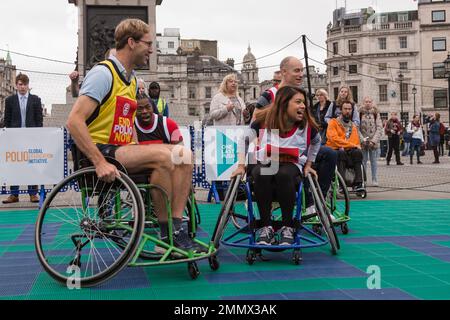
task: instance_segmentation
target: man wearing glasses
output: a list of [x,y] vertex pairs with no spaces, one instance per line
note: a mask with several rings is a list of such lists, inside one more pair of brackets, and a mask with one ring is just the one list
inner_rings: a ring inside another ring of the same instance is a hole
[[[118,169],[107,161],[105,157],[113,158],[120,162],[131,174],[153,169],[150,181],[166,190],[170,190],[169,195],[172,201],[174,245],[183,250],[189,250],[194,248],[194,242],[189,237],[187,231],[182,229],[182,217],[191,188],[192,174],[192,155],[191,151],[180,146],[166,145],[139,145],[133,144],[135,137],[134,122],[137,109],[137,81],[133,69],[147,65],[153,50],[153,37],[150,27],[142,21],[137,19],[126,19],[117,26],[115,33],[116,55],[96,65],[86,76],[80,90],[80,95],[75,104],[67,122],[67,126],[78,148],[95,166],[97,175],[100,179],[106,182],[112,182],[119,174]],[[161,231],[161,236],[163,240],[167,239],[168,219],[167,214],[158,216]],[[173,159],[178,159],[175,164]]]
[[281,71],[278,71],[274,72],[274,73],[272,82],[274,87],[278,87],[280,84],[282,80],[282,76]]

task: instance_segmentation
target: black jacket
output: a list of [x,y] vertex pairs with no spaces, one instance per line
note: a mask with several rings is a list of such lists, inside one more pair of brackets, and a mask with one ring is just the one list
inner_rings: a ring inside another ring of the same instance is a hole
[[[26,118],[25,123],[27,127],[43,127],[43,111],[40,97],[30,94],[29,95],[27,103]],[[5,113],[4,124],[6,128],[20,128],[22,121],[20,109],[19,99],[17,94],[8,97],[5,101]]]
[[331,104],[331,101],[327,100],[326,103],[325,107],[322,113],[320,111],[320,104],[319,102],[312,106],[311,110],[317,124],[320,126],[321,132],[324,131],[326,132],[328,124],[325,120],[325,116]]

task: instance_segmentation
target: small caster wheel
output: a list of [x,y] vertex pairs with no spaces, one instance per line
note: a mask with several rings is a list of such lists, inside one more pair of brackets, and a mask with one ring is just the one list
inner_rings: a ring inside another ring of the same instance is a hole
[[349,229],[347,223],[343,223],[341,226],[341,230],[344,235],[347,235],[349,233]]
[[361,192],[360,196],[362,199],[366,199],[367,197],[367,193],[368,192],[365,191]]
[[212,256],[209,258],[208,259],[211,270],[216,271],[220,268],[220,264],[218,260],[217,256]]
[[247,253],[246,260],[249,265],[253,265],[256,260],[256,253],[252,250],[248,250]]
[[190,276],[193,280],[197,279],[200,274],[200,272],[198,266],[196,262],[192,262],[188,263],[188,271]]
[[301,252],[299,251],[294,251],[293,256],[293,261],[295,265],[299,265],[302,261]]
[[320,225],[313,225],[313,232],[317,234],[318,235],[322,235],[322,229]]

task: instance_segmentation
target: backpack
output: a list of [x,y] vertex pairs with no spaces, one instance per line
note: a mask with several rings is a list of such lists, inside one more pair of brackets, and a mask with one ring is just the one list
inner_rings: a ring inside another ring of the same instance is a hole
[[445,134],[446,133],[446,129],[444,125],[442,124],[444,123],[440,123],[440,126],[439,133],[441,136]]

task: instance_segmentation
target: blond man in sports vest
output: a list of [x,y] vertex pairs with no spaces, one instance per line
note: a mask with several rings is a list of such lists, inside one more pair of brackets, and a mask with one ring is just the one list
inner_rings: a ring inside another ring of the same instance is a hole
[[[106,161],[105,156],[114,158],[118,161],[131,173],[138,173],[149,169],[153,169],[150,182],[167,190],[171,199],[175,234],[174,239],[175,245],[186,250],[194,247],[194,243],[182,228],[182,215],[191,189],[192,173],[192,156],[191,151],[180,146],[160,145],[138,145],[134,143],[135,139],[134,123],[137,107],[136,97],[137,89],[137,82],[133,69],[147,65],[153,50],[153,34],[149,26],[141,20],[135,19],[128,19],[121,22],[117,27],[115,33],[116,55],[98,64],[86,76],[80,90],[80,95],[75,104],[67,122],[67,127],[81,152],[92,162],[100,179],[110,183],[119,175],[118,168]],[[161,228],[161,239],[167,238],[167,227],[168,221],[167,212],[161,197],[154,199]],[[173,163],[174,158],[188,160],[177,164]]]

